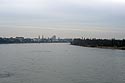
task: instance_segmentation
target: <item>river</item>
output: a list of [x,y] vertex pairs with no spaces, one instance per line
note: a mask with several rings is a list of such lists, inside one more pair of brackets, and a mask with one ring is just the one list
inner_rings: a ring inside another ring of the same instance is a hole
[[125,50],[107,49],[94,48],[86,47],[74,46],[67,43],[43,43],[39,44],[1,44],[0,47],[0,83],[125,83]]

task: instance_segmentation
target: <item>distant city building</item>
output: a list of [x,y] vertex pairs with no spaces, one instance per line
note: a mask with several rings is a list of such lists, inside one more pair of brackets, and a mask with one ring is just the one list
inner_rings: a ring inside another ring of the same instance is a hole
[[47,37],[49,38],[45,38],[42,34],[42,38],[40,38],[40,34],[37,38],[31,38],[17,37],[13,38],[13,37],[8,38],[4,38],[0,37],[0,44],[5,43],[67,43],[72,41],[72,39],[62,39],[58,37],[57,39],[56,35],[53,35],[51,38]]
[[[24,37],[16,37],[16,39],[24,39]],[[12,38],[12,37],[11,36],[11,38]]]
[[[17,39],[21,42],[23,42],[24,38],[25,37],[16,37],[16,39]],[[12,37],[11,36],[11,38],[12,38]]]
[[40,39],[40,35],[39,34],[38,39]]
[[42,39],[44,39],[44,35],[42,35]]
[[58,41],[56,39],[56,35],[53,35],[51,39],[53,41]]

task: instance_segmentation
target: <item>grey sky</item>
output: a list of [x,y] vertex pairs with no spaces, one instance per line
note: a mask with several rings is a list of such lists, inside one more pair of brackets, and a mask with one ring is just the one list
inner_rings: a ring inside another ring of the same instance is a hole
[[[94,37],[98,37],[99,33],[103,35],[101,36],[105,38],[108,37],[124,38],[125,34],[125,0],[0,0],[0,36],[30,36],[28,35],[35,36],[39,34],[41,34],[40,35],[44,33],[47,36],[51,35],[56,34],[63,37],[79,37],[83,36],[90,37],[88,36]],[[19,28],[24,30],[21,33],[19,30]],[[27,33],[30,32],[35,32],[31,34]],[[8,30],[12,28],[14,28],[10,31]],[[15,34],[11,33],[13,32],[17,32]],[[61,34],[62,30],[64,33]],[[46,30],[46,31],[43,30],[47,29]],[[28,28],[29,30],[26,29]],[[26,33],[23,32],[28,32]]]

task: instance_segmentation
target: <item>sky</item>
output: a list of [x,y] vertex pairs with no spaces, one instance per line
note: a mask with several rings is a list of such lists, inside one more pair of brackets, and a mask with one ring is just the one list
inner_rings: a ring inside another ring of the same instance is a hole
[[125,0],[0,0],[0,37],[14,37],[18,36],[31,37],[36,37],[39,35],[43,35],[46,37],[54,35],[65,38],[85,37],[92,38],[125,38]]

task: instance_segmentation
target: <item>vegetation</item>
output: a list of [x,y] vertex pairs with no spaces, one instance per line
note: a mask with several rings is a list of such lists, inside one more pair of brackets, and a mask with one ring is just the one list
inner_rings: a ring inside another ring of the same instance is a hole
[[75,39],[70,43],[73,45],[83,46],[90,47],[98,47],[105,48],[103,47],[108,48],[112,48],[121,49],[125,50],[125,39],[121,40],[109,39],[97,39],[93,38],[95,39]]

